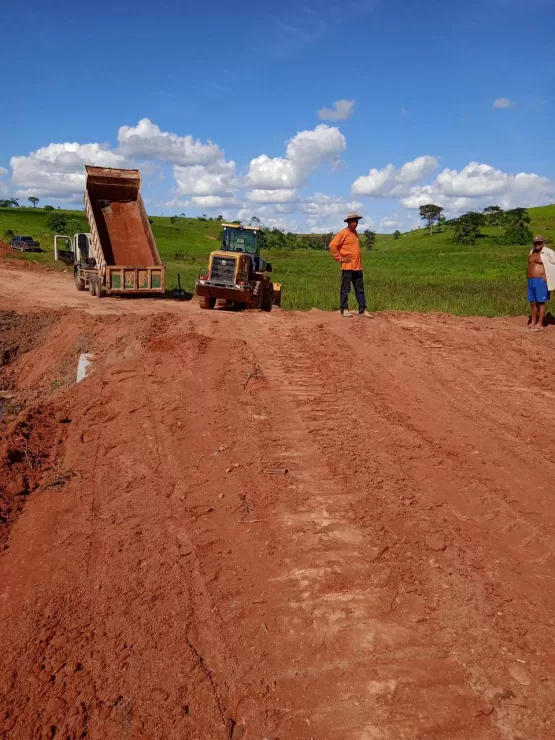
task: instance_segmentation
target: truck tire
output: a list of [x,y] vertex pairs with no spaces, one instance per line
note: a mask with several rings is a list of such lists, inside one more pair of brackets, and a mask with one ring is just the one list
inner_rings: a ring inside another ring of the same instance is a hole
[[264,289],[262,296],[261,305],[261,310],[266,312],[270,312],[272,308],[273,302],[273,291],[271,285],[266,285]]
[[85,283],[83,279],[79,277],[78,273],[75,273],[74,276],[75,283],[77,291],[83,291],[85,288]]
[[216,299],[211,297],[203,296],[199,296],[199,304],[201,309],[210,310],[214,309],[216,303]]

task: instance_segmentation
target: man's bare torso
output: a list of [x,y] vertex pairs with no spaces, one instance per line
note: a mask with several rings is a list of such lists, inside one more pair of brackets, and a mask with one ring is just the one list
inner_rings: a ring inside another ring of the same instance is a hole
[[541,250],[539,251],[534,251],[529,255],[528,262],[528,267],[527,274],[528,278],[545,278],[545,269],[541,257]]

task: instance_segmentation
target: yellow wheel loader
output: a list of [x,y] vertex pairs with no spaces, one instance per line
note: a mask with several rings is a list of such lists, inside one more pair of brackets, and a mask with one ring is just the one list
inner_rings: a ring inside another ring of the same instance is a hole
[[222,307],[226,306],[238,309],[255,308],[270,312],[273,305],[281,306],[281,284],[271,282],[268,275],[272,270],[272,265],[260,257],[260,250],[266,245],[266,238],[262,228],[224,223],[220,249],[210,254],[208,269],[202,271],[197,280],[195,288],[202,309],[213,309],[217,305]]

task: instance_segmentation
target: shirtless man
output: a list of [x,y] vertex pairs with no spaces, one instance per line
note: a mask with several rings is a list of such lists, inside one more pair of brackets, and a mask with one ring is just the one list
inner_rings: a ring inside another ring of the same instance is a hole
[[546,303],[550,298],[550,288],[555,288],[555,252],[545,246],[545,238],[538,234],[533,240],[533,248],[529,255],[527,272],[528,282],[528,297],[531,307],[531,322],[528,328],[535,333],[543,330],[544,321],[546,310]]

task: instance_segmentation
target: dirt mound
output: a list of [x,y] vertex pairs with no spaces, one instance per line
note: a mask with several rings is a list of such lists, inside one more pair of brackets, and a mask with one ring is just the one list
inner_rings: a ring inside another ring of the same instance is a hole
[[46,314],[20,314],[14,311],[0,311],[0,368],[4,371],[6,367],[15,361],[20,355],[40,344],[45,332],[50,328],[54,319],[52,315]]
[[0,478],[3,482],[0,486],[0,550],[6,548],[12,526],[19,515],[28,497],[39,488],[49,489],[59,487],[65,480],[60,464],[67,432],[67,425],[71,423],[70,408],[63,409],[47,406],[24,413],[0,432]]

